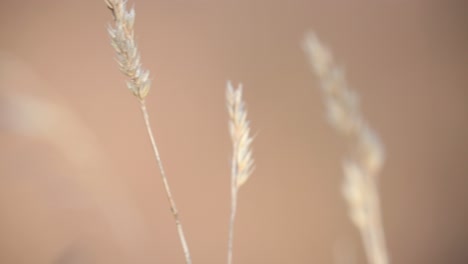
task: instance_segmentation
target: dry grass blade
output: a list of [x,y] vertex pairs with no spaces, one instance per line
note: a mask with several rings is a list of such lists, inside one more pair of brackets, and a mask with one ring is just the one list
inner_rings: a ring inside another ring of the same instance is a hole
[[348,203],[350,211],[350,217],[361,233],[369,263],[376,264],[389,264],[388,255],[385,243],[381,217],[377,178],[384,161],[384,154],[383,147],[378,138],[363,118],[360,110],[356,94],[348,87],[343,70],[335,65],[330,51],[320,43],[316,35],[312,33],[306,36],[304,48],[308,55],[314,71],[320,80],[326,106],[328,118],[332,126],[352,144],[353,151],[349,158],[344,162],[344,173],[345,179],[343,187],[343,194]]
[[231,211],[228,242],[228,258],[227,263],[232,264],[234,222],[236,214],[238,189],[248,180],[253,170],[254,161],[252,155],[251,144],[253,139],[250,135],[250,129],[245,104],[242,99],[242,84],[236,90],[229,81],[228,83],[226,92],[227,106],[230,119],[229,122],[229,130],[231,137],[233,148],[233,153],[231,167]]
[[176,225],[179,237],[184,253],[186,264],[192,264],[190,252],[185,237],[182,225],[179,218],[179,214],[175,203],[161,159],[154,135],[152,131],[149,116],[146,105],[145,100],[150,88],[149,71],[143,69],[140,61],[140,57],[134,37],[134,31],[133,27],[135,18],[135,12],[133,8],[127,11],[125,0],[105,0],[106,4],[111,11],[114,17],[114,26],[110,26],[108,31],[112,41],[112,45],[117,53],[117,61],[122,72],[131,79],[127,83],[128,87],[139,100],[146,127],[151,143],[155,158],[159,168],[166,193]]

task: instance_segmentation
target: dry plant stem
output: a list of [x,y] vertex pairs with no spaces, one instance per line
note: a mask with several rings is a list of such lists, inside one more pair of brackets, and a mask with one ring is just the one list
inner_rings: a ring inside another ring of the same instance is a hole
[[151,82],[149,78],[149,71],[143,69],[138,48],[134,36],[134,32],[135,12],[133,8],[128,11],[126,7],[127,0],[105,0],[106,3],[114,18],[114,25],[108,27],[108,31],[111,38],[111,44],[115,51],[117,56],[117,61],[122,73],[128,77],[127,86],[130,91],[139,99],[142,113],[144,118],[147,131],[149,136],[156,160],[160,170],[166,193],[175,222],[186,260],[186,264],[192,263],[190,254],[179,217],[178,213],[161,160],[151,127],[148,113],[145,102],[145,98],[148,94],[151,86]]
[[184,233],[183,228],[180,221],[177,208],[174,200],[172,194],[165,171],[163,166],[151,126],[147,109],[146,104],[144,99],[141,99],[140,102],[141,110],[144,118],[145,124],[151,143],[155,158],[159,167],[162,179],[168,200],[170,204],[170,208],[174,218],[176,225],[178,233],[182,246],[184,253],[185,259],[187,264],[191,264],[192,262],[189,249],[185,237]]
[[386,248],[382,223],[378,188],[377,184],[378,176],[384,161],[383,147],[378,137],[365,120],[359,108],[359,104],[356,93],[348,87],[343,70],[335,64],[331,53],[318,39],[312,32],[306,38],[304,48],[308,55],[313,68],[319,79],[326,104],[328,117],[331,124],[352,146],[352,154],[345,160],[343,168],[345,179],[342,192],[348,203],[350,218],[361,234],[368,262],[372,264],[389,264],[388,252]]
[[[376,203],[373,205],[371,210],[375,210],[371,217],[373,218],[369,221],[371,226],[367,229],[360,228],[361,237],[363,237],[366,254],[368,259],[373,259],[373,263],[377,263],[388,264],[389,262],[386,248],[384,238],[383,228],[382,224],[379,200],[378,193],[376,189],[371,191],[375,193],[371,195],[375,197],[374,202]],[[372,187],[376,187],[375,185]]]
[[[228,264],[232,264],[233,246],[234,226],[236,216],[237,206],[237,194],[238,190],[236,186],[234,181],[235,179],[233,176],[231,182],[232,183],[231,192],[231,206],[230,221],[229,225],[228,246],[228,251],[227,262]],[[234,169],[232,169],[232,175],[234,175]]]
[[252,157],[252,151],[250,145],[253,140],[250,135],[250,130],[249,123],[247,119],[247,113],[244,102],[242,100],[242,84],[235,90],[230,82],[228,82],[226,94],[227,106],[230,118],[229,123],[229,130],[231,137],[233,148],[233,153],[231,167],[231,210],[229,228],[227,263],[232,264],[233,247],[234,225],[236,215],[238,190],[248,179],[252,173],[254,161]]

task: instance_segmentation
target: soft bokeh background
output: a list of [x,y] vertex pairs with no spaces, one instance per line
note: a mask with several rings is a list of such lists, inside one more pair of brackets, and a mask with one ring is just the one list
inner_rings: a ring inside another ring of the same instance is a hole
[[[385,144],[387,159],[380,183],[385,226],[392,263],[407,264],[468,263],[468,30],[467,1],[378,1],[246,0],[141,0],[136,2],[136,33],[144,65],[151,70],[154,85],[148,98],[152,122],[185,229],[195,263],[221,263],[225,262],[229,203],[229,165],[230,147],[224,98],[225,81],[243,82],[253,131],[258,132],[254,145],[257,170],[240,192],[234,251],[234,263],[366,263],[358,233],[348,220],[346,207],[340,193],[341,163],[346,151],[345,144],[326,123],[320,91],[300,45],[306,31],[314,30],[346,68],[349,82],[360,95],[364,113]],[[127,90],[117,67],[106,30],[112,16],[103,1],[1,0],[0,5],[0,264],[139,263],[183,263],[183,255],[136,100]]]

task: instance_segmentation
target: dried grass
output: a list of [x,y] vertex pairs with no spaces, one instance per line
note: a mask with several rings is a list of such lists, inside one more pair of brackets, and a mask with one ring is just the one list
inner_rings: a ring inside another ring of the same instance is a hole
[[[378,176],[384,161],[384,151],[379,139],[362,116],[356,93],[348,88],[343,70],[336,65],[329,50],[322,45],[314,34],[308,34],[304,46],[312,66],[320,81],[327,110],[328,119],[333,127],[352,144],[352,152],[343,163],[344,177],[343,194],[348,204],[350,216],[354,224],[360,231],[369,263],[376,264],[389,264],[382,225],[378,190],[377,186]],[[135,14],[134,9],[126,10],[126,0],[105,0],[114,17],[114,25],[109,27],[109,32],[120,69],[129,79],[127,83],[128,88],[139,100],[147,131],[162,178],[173,215],[187,264],[192,263],[190,254],[178,213],[168,182],[152,130],[145,101],[150,89],[149,71],[143,69],[140,61],[140,57],[134,37],[134,27]],[[250,128],[245,104],[242,98],[242,84],[236,88],[228,81],[226,89],[227,108],[229,113],[229,128],[233,149],[231,168],[231,210],[229,226],[227,263],[232,264],[234,225],[236,215],[238,190],[249,178],[252,173],[254,164],[251,147],[253,139],[250,134]]]
[[134,32],[135,12],[133,8],[127,11],[125,0],[106,0],[106,4],[113,14],[115,23],[107,29],[111,39],[111,44],[115,50],[117,55],[117,61],[122,72],[130,79],[127,83],[127,86],[130,91],[141,100],[145,98],[149,92],[151,84],[149,77],[149,71],[142,68],[141,59],[134,36]]
[[348,204],[351,220],[360,231],[369,263],[376,264],[388,264],[389,260],[384,237],[381,215],[378,186],[378,175],[384,162],[384,151],[379,139],[364,119],[360,110],[357,95],[348,87],[343,70],[335,64],[330,51],[319,41],[315,34],[311,33],[305,37],[304,48],[309,57],[312,67],[320,82],[327,110],[328,119],[331,124],[352,146],[352,152],[343,163],[343,168],[345,180],[342,189],[343,194]]
[[122,72],[130,79],[127,83],[128,88],[139,100],[142,113],[147,131],[149,137],[156,161],[158,165],[170,207],[176,226],[185,257],[185,262],[188,264],[192,263],[190,252],[179,216],[178,210],[171,191],[166,173],[164,169],[153,132],[151,128],[150,120],[145,101],[145,97],[149,94],[151,83],[149,79],[149,71],[143,69],[140,61],[140,57],[134,37],[134,30],[135,12],[133,8],[127,11],[125,0],[106,0],[106,4],[111,11],[114,17],[114,25],[109,27],[108,31],[111,38],[111,43],[115,50],[117,55],[117,61]]
[[229,115],[229,130],[232,142],[233,152],[231,166],[231,211],[229,228],[228,249],[228,254],[227,263],[232,264],[233,244],[233,240],[234,224],[236,215],[238,190],[249,178],[253,170],[254,162],[252,155],[251,144],[253,139],[250,135],[250,129],[249,122],[247,119],[247,112],[244,101],[242,99],[242,85],[240,84],[236,90],[232,85],[231,82],[228,82],[226,91],[227,107]]

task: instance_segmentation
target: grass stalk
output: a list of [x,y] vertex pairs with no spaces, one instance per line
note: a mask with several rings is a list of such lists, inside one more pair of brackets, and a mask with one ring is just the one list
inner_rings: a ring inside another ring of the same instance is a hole
[[242,85],[239,85],[237,89],[234,88],[230,82],[228,82],[226,92],[227,106],[230,119],[229,120],[229,129],[233,147],[233,151],[231,167],[231,207],[229,227],[228,242],[227,264],[232,264],[233,252],[234,223],[236,218],[238,190],[249,178],[252,173],[254,165],[254,161],[252,155],[251,144],[253,139],[250,135],[250,129],[249,122],[247,119],[247,112],[244,101],[242,99]]
[[343,168],[345,180],[342,188],[342,192],[348,204],[350,217],[353,223],[358,229],[362,238],[368,263],[375,264],[389,264],[388,252],[385,243],[384,229],[382,224],[378,185],[378,175],[384,163],[384,153],[383,146],[377,135],[370,127],[364,118],[359,108],[359,103],[356,93],[348,87],[344,72],[340,67],[336,66],[331,53],[318,39],[315,34],[311,33],[305,37],[304,48],[309,58],[314,71],[320,82],[327,110],[328,120],[338,133],[345,137],[351,147],[351,152],[348,158],[343,162]]
[[114,25],[109,27],[108,31],[112,41],[111,43],[117,54],[117,61],[120,67],[121,72],[129,78],[127,85],[128,89],[138,98],[143,117],[145,122],[145,126],[149,137],[156,161],[158,165],[166,194],[175,223],[184,254],[186,264],[192,264],[190,252],[184,233],[177,208],[169,185],[167,176],[163,166],[154,135],[151,127],[150,120],[146,105],[145,98],[149,92],[151,84],[149,77],[149,71],[143,69],[140,61],[140,57],[134,37],[134,28],[135,12],[133,8],[127,11],[125,0],[106,0],[105,2],[112,13],[114,18]]
[[155,139],[151,126],[149,116],[147,109],[145,99],[140,100],[140,104],[146,127],[156,161],[158,165],[165,190],[167,198],[169,202],[171,211],[173,215],[180,241],[184,252],[185,260],[187,264],[191,264],[192,262],[188,244],[186,240],[181,222],[179,218],[178,210],[170,188],[170,187],[163,165]]
[[[236,185],[234,184],[231,179],[231,209],[229,223],[228,245],[228,247],[227,264],[232,264],[233,250],[234,230],[234,225],[236,216],[237,208],[237,200],[238,188],[234,186]],[[235,178],[231,176],[232,180],[233,179]],[[234,175],[233,171],[231,174]],[[234,171],[234,169],[231,170]]]

